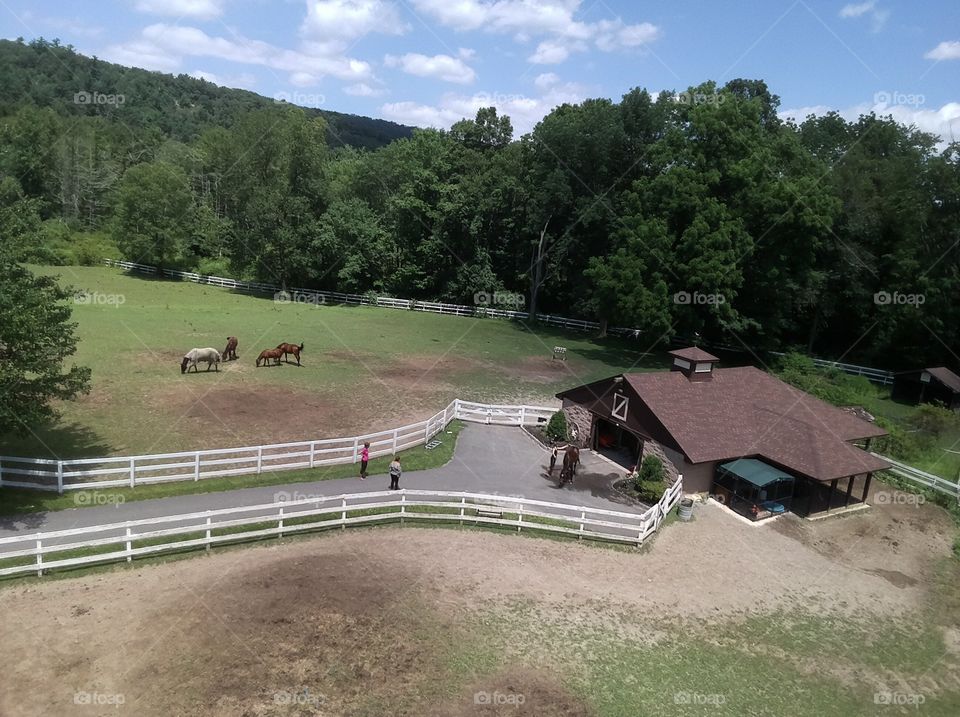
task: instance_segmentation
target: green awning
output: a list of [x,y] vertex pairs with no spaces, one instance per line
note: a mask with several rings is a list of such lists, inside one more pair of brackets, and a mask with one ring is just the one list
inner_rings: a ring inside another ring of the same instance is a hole
[[720,469],[728,472],[758,487],[763,487],[780,480],[794,480],[793,476],[758,459],[746,458],[728,462],[719,466]]

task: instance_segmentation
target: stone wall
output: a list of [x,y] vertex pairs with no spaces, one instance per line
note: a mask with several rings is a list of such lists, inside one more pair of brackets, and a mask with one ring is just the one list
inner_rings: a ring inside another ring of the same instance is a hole
[[644,441],[642,458],[646,458],[649,454],[659,458],[664,467],[665,479],[666,483],[671,486],[676,482],[679,472],[677,467],[671,459],[667,455],[663,447],[657,442],[651,439]]
[[581,406],[564,398],[562,409],[566,417],[571,438],[570,443],[580,448],[587,448],[590,439],[592,424],[592,414],[586,409]]

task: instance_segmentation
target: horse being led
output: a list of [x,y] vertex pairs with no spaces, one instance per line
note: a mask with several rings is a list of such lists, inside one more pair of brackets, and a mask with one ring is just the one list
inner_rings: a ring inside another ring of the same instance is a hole
[[297,365],[301,365],[300,360],[300,353],[303,349],[303,342],[299,345],[288,343],[281,343],[276,348],[282,352],[285,362],[287,354],[292,354],[296,359]]
[[262,360],[264,366],[268,366],[271,359],[275,360],[274,365],[280,365],[280,359],[283,354],[282,350],[278,348],[274,349],[269,349],[262,351],[256,360],[256,366],[260,368]]
[[236,351],[238,345],[238,341],[236,337],[228,337],[226,347],[222,355],[224,361],[237,360],[238,358]]
[[559,478],[559,487],[568,481],[572,483],[575,475],[576,469],[580,461],[579,449],[574,446],[568,446],[564,452],[563,463]]
[[204,362],[207,364],[207,371],[209,371],[211,364],[215,365],[217,371],[219,371],[219,364],[221,361],[221,355],[215,348],[193,348],[183,356],[181,364],[181,374],[186,373],[191,366],[198,373],[197,363]]

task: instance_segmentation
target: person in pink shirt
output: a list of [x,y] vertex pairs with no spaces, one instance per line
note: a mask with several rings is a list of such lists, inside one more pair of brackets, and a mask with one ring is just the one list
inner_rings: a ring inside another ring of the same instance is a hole
[[361,480],[365,480],[367,473],[367,469],[369,458],[369,454],[370,442],[368,441],[364,443],[360,456],[361,460],[360,475]]

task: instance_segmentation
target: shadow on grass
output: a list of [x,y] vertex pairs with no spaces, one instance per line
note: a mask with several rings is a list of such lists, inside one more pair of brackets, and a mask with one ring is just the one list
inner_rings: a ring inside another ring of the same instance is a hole
[[[7,434],[0,436],[0,454],[12,456],[59,459],[109,456],[113,450],[112,446],[93,430],[73,422],[47,426],[36,429],[32,435],[22,436]],[[17,479],[10,475],[11,480]]]

